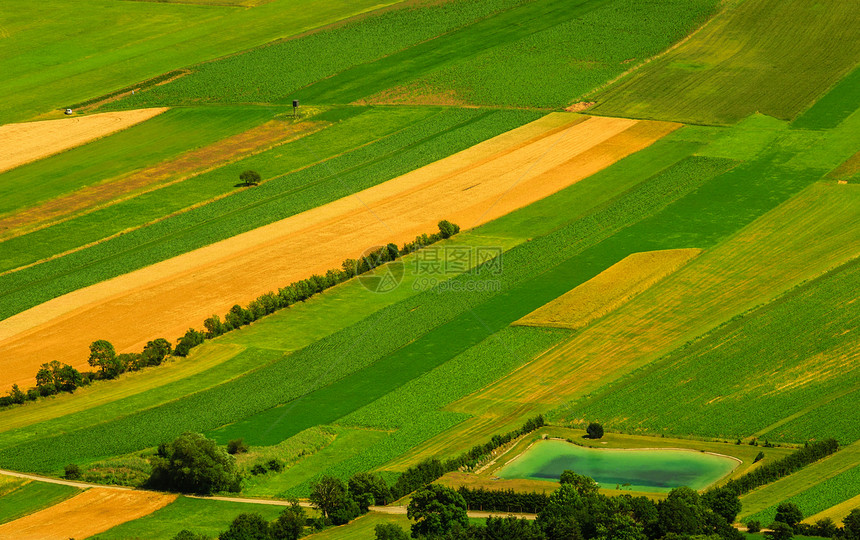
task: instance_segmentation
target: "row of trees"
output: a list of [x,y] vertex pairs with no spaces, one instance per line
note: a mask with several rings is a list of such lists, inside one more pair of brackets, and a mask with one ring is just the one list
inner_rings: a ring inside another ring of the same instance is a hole
[[[770,535],[776,540],[788,540],[794,535],[812,536],[827,538],[844,538],[852,540],[860,540],[860,509],[855,509],[844,519],[842,528],[838,527],[831,518],[818,519],[814,524],[802,523],[804,516],[800,508],[793,503],[783,502],[778,505],[773,523],[767,526],[771,531]],[[753,520],[746,523],[748,532],[755,533],[761,531],[763,525],[758,521]]]
[[831,438],[810,443],[806,443],[804,447],[781,459],[768,463],[741,477],[730,481],[725,484],[725,488],[729,489],[738,495],[744,494],[760,486],[770,483],[794,472],[837,451],[839,447],[838,442]]
[[187,356],[191,350],[205,341],[244,326],[276,311],[305,300],[322,291],[372,269],[441,240],[449,238],[460,231],[460,226],[443,219],[437,225],[439,232],[429,235],[423,234],[401,248],[391,243],[370,252],[358,259],[348,259],[343,262],[341,269],[331,269],[324,275],[314,275],[279,289],[278,293],[269,292],[253,301],[245,308],[235,304],[222,320],[218,315],[213,315],[204,321],[205,333],[191,328],[178,340],[174,351],[170,342],[163,338],[150,341],[141,353],[129,353],[117,354],[113,345],[105,340],[97,340],[90,345],[89,365],[98,368],[97,372],[80,372],[72,366],[54,361],[42,365],[36,376],[37,386],[24,392],[15,384],[6,396],[0,396],[0,407],[5,407],[61,392],[70,392],[97,379],[114,379],[123,373],[161,364],[165,358],[171,354],[181,357]]
[[442,462],[437,459],[429,459],[409,468],[403,472],[391,489],[395,498],[399,498],[433,482],[445,474],[459,469],[463,467],[473,467],[482,459],[501,446],[521,436],[546,425],[545,420],[542,414],[528,420],[522,427],[502,435],[494,435],[489,442],[474,447],[467,452],[457,457]]

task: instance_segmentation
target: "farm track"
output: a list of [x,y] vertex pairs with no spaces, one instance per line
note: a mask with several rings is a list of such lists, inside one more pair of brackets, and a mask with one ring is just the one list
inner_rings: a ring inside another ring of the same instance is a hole
[[30,385],[39,364],[56,359],[84,369],[88,344],[97,339],[109,339],[121,351],[137,350],[148,340],[163,336],[173,340],[191,325],[197,326],[212,313],[224,313],[233,303],[245,303],[264,293],[310,275],[338,267],[343,259],[357,256],[366,247],[392,242],[402,243],[434,229],[438,219],[449,219],[465,227],[474,227],[554,193],[647,146],[677,128],[678,124],[595,117],[582,122],[579,116],[560,113],[552,115],[363,192],[166,261],[63,296],[0,322],[0,365],[4,374],[0,386]]
[[110,112],[72,118],[0,125],[0,173],[33,161],[53,155],[127,128],[165,112],[167,108],[161,107],[118,112]]

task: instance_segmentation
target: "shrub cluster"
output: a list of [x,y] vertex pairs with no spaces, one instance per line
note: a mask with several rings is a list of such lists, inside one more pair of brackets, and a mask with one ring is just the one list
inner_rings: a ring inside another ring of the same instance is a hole
[[770,483],[795,472],[803,467],[834,453],[838,450],[838,442],[831,438],[825,440],[808,443],[802,448],[782,459],[766,464],[739,478],[727,482],[724,487],[731,490],[738,495],[744,494],[760,486]]

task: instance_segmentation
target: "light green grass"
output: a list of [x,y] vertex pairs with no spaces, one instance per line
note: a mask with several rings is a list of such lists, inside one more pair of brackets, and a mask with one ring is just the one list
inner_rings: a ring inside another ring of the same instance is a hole
[[249,48],[315,28],[388,3],[382,0],[278,0],[250,9],[154,2],[120,2],[105,0],[86,2],[7,0],[2,5],[3,25],[0,42],[0,73],[4,74],[0,87],[0,123],[24,120],[39,114],[113,91],[142,80],[191,64]]
[[25,481],[0,495],[0,523],[5,523],[51,506],[78,494],[81,490],[68,486],[41,482]]
[[[376,538],[375,531],[375,527],[380,524],[387,524],[389,523],[398,525],[405,530],[408,535],[412,522],[404,515],[398,515],[375,513],[369,513],[345,525],[328,529],[310,536],[308,538],[314,540],[372,540]],[[485,520],[480,520],[481,524],[485,523]]]
[[[91,540],[170,540],[179,532],[186,529],[200,535],[217,538],[218,534],[224,532],[235,517],[242,513],[258,513],[269,521],[274,521],[283,510],[283,506],[199,499],[180,496],[172,503],[144,517],[124,523],[92,537]],[[309,513],[313,513],[311,509],[306,509]]]
[[855,66],[860,49],[860,13],[852,4],[836,0],[810,2],[803,0],[748,0],[729,4],[724,11],[685,43],[595,96],[599,104],[591,110],[603,115],[661,119],[710,124],[730,124],[756,112],[787,120],[791,119],[810,105],[832,85]]

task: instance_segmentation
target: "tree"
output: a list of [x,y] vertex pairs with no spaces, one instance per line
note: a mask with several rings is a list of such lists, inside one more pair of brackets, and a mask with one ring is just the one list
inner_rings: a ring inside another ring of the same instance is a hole
[[249,448],[242,438],[230,440],[227,445],[227,452],[232,455],[240,453],[247,453]]
[[599,487],[597,483],[590,477],[578,474],[570,470],[566,470],[561,473],[560,480],[560,484],[570,484],[577,492],[581,496],[585,497],[595,495],[598,493]]
[[565,483],[550,495],[547,505],[539,512],[536,520],[538,525],[549,539],[559,538],[570,539],[579,539],[583,537],[577,516],[584,507],[583,499],[573,484]]
[[839,529],[831,518],[824,518],[816,521],[814,527],[815,535],[820,537],[831,538],[835,536],[839,531]]
[[203,343],[205,337],[203,333],[197,331],[192,328],[188,330],[184,336],[179,341],[175,349],[174,354],[182,357],[187,356],[191,348],[195,347]]
[[666,500],[660,502],[658,508],[660,528],[666,533],[675,533],[689,535],[701,534],[704,520],[698,493],[687,487],[679,487],[671,490]]
[[703,497],[703,501],[707,507],[717,514],[721,516],[730,524],[734,522],[738,514],[741,510],[741,503],[736,493],[729,489],[723,488],[719,488],[708,491]]
[[90,355],[88,359],[89,365],[100,369],[103,376],[107,376],[107,371],[114,372],[116,369],[116,352],[113,345],[109,342],[105,340],[97,340],[90,345]]
[[233,457],[217,445],[215,441],[196,433],[185,433],[169,444],[160,444],[157,456],[153,459],[151,475],[147,482],[150,487],[186,493],[207,494],[220,491],[239,491],[241,479]]
[[22,404],[27,400],[27,395],[22,391],[20,389],[17,384],[13,384],[12,388],[8,393],[11,403],[18,404]]
[[292,499],[289,506],[284,509],[271,527],[272,536],[277,540],[297,540],[302,534],[307,521],[307,516],[305,510],[299,504],[297,500]]
[[843,520],[843,535],[846,540],[860,540],[860,508],[854,508]]
[[64,477],[69,480],[75,480],[81,478],[81,472],[79,466],[76,464],[68,464],[64,469]]
[[469,525],[465,501],[461,495],[450,488],[436,484],[431,484],[415,492],[407,508],[407,517],[415,522],[412,526],[412,537],[421,535],[430,536],[447,534],[458,524],[464,528]]
[[371,504],[376,504],[383,505],[392,499],[391,491],[387,483],[379,474],[363,472],[353,475],[348,482],[348,488],[350,495],[357,499],[364,494],[369,494],[373,497]]
[[375,531],[375,536],[376,540],[409,540],[410,537],[408,533],[398,525],[391,523],[376,524]]
[[803,514],[799,507],[796,504],[788,502],[783,502],[778,505],[776,510],[775,521],[784,523],[793,528],[794,527],[803,520]]
[[271,525],[259,513],[242,513],[235,518],[227,530],[219,535],[219,540],[271,540],[273,537],[271,531]]
[[208,536],[200,534],[195,533],[187,529],[183,529],[178,533],[174,536],[172,540],[212,540]]
[[546,537],[541,529],[535,522],[524,519],[520,519],[512,516],[504,517],[489,517],[486,521],[486,528],[484,532],[484,538],[487,540],[545,540]]
[[330,476],[324,476],[318,481],[312,484],[309,499],[314,506],[322,512],[324,517],[329,518],[332,512],[347,505],[349,499],[347,486],[340,479]]
[[254,171],[250,170],[246,170],[239,175],[240,180],[242,185],[246,186],[257,185],[261,180],[260,174]]
[[141,356],[144,365],[151,366],[160,365],[163,361],[172,351],[172,347],[169,341],[164,338],[160,338],[148,342],[144,348]]
[[794,532],[792,526],[783,522],[776,521],[769,526],[771,531],[768,535],[774,540],[792,540]]
[[603,437],[604,433],[604,429],[602,425],[595,422],[591,422],[588,426],[586,430],[587,434],[590,439],[599,439]]
[[642,527],[629,516],[621,514],[614,514],[604,523],[599,524],[597,528],[598,536],[598,540],[647,540],[647,537]]
[[754,463],[756,463],[762,460],[765,456],[763,452],[764,451],[759,451],[755,458],[754,459]]
[[756,520],[751,520],[746,523],[747,531],[750,533],[756,533],[760,531],[761,529],[761,525],[760,521]]
[[446,239],[458,233],[460,229],[460,227],[446,220],[443,220],[438,223],[439,232],[440,231],[441,238]]

